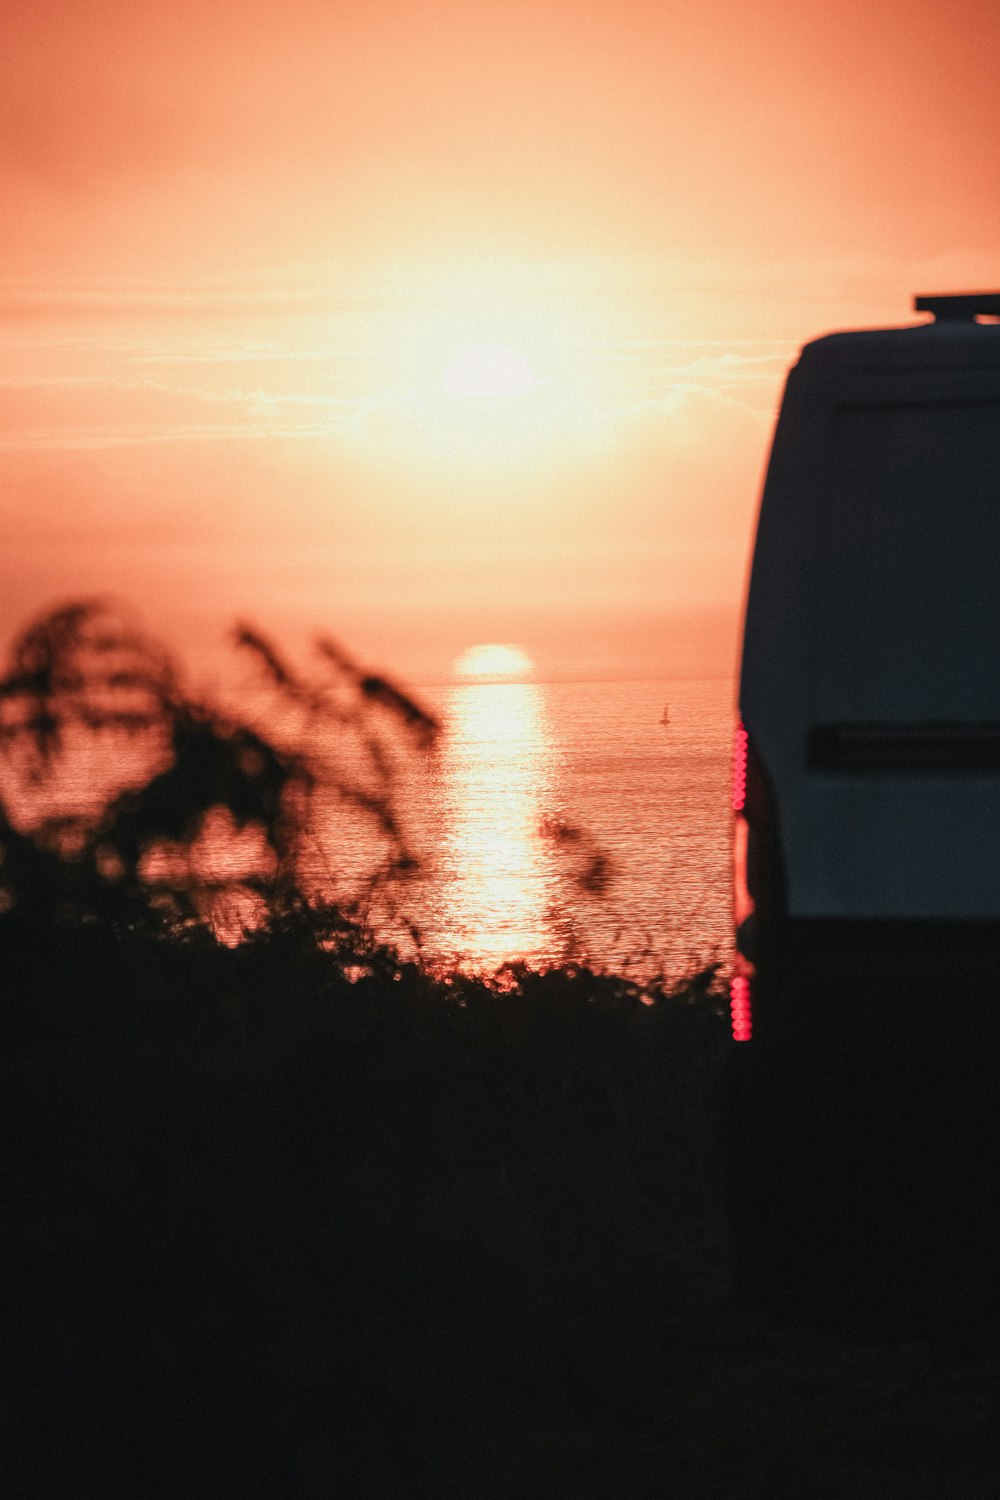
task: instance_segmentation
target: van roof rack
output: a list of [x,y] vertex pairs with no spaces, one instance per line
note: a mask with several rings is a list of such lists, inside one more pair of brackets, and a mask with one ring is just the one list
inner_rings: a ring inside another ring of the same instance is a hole
[[972,321],[979,315],[995,317],[1000,316],[1000,292],[982,292],[954,295],[919,295],[914,298],[914,310],[920,312],[931,312],[937,321]]

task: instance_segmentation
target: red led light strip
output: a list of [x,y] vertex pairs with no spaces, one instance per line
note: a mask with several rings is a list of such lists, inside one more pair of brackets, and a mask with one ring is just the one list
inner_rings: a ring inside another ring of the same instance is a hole
[[732,977],[730,987],[730,1003],[732,1036],[736,1042],[749,1041],[752,1035],[752,1027],[750,981],[746,975],[737,974]]
[[732,802],[733,811],[740,814],[744,809],[746,800],[747,784],[748,734],[742,722],[737,725],[734,744]]

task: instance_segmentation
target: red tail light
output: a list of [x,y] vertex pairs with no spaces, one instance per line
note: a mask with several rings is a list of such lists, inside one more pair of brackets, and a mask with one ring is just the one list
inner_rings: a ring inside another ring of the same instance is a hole
[[731,1027],[733,1039],[738,1042],[750,1041],[752,1034],[751,994],[750,978],[746,973],[736,972],[732,978],[730,988]]
[[737,934],[737,948],[741,947],[739,936],[740,930],[755,913],[755,902],[750,890],[748,867],[749,839],[749,827],[745,816],[738,813],[734,820],[733,839],[733,908],[734,922]]
[[749,747],[748,733],[740,721],[735,731],[733,763],[732,805],[734,813],[733,876],[734,919],[737,947],[736,962],[730,988],[731,1027],[733,1039],[739,1042],[749,1041],[752,1034],[752,1016],[751,1012],[753,965],[741,950],[741,935],[749,930],[746,925],[753,918],[755,905],[748,883],[749,828],[746,815]]
[[755,1004],[758,1042],[771,1024],[760,974],[773,962],[784,908],[784,881],[778,822],[771,776],[752,735],[741,721],[736,727],[733,762],[732,803],[734,815],[733,887],[736,957],[731,988],[732,1035],[736,1041],[749,1041],[752,1032],[751,1007]]
[[733,763],[732,808],[735,813],[742,813],[746,805],[748,757],[748,735],[743,723],[739,722],[735,733]]

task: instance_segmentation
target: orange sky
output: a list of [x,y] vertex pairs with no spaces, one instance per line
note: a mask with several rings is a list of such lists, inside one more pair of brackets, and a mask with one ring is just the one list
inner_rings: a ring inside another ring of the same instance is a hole
[[[990,0],[799,3],[705,0],[644,4],[548,0],[331,3],[163,0],[14,0],[0,18],[0,525],[0,635],[63,596],[112,589],[137,601],[151,626],[210,646],[237,612],[289,639],[322,626],[376,663],[416,678],[439,675],[475,641],[514,641],[536,659],[541,674],[652,675],[730,671],[753,511],[781,377],[799,342],[835,327],[908,320],[912,292],[1000,286],[1000,9]],[[463,347],[506,343],[534,372],[534,389],[498,398],[448,394],[446,370]]]

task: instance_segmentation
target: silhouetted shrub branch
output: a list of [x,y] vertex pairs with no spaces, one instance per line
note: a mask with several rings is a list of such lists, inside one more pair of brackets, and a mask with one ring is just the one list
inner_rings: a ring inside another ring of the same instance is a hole
[[[412,875],[420,863],[407,838],[396,792],[403,767],[434,744],[439,728],[433,716],[387,679],[362,669],[328,639],[318,640],[309,669],[294,668],[263,633],[242,622],[232,638],[258,664],[260,689],[234,709],[197,700],[185,690],[168,652],[141,629],[126,606],[88,599],[56,608],[28,626],[14,642],[0,688],[0,897],[4,906],[81,919],[107,918],[168,929],[206,922],[230,935],[310,909],[344,907],[343,924],[332,928],[355,939],[375,910],[377,894]],[[371,856],[349,890],[337,882],[336,850],[315,851],[331,827],[331,803],[353,810],[372,831]]]

